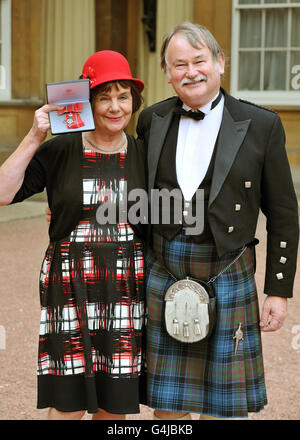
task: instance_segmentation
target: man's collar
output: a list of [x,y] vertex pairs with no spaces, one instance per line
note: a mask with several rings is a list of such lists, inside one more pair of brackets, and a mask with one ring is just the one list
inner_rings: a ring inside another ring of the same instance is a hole
[[[217,98],[220,92],[220,89],[217,94],[213,97],[214,98],[207,103],[207,104],[197,109],[206,114],[208,114],[211,109],[211,105],[213,101]],[[181,99],[180,101],[182,104],[182,108],[188,111],[191,110],[192,110],[192,108],[183,103],[182,103]]]

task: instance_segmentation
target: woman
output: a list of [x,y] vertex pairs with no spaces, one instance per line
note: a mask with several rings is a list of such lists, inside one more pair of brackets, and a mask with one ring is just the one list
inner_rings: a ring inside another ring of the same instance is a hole
[[96,130],[88,133],[74,133],[58,136],[40,145],[45,140],[49,126],[48,112],[62,110],[62,106],[46,105],[36,111],[32,128],[16,150],[0,169],[0,205],[19,202],[46,188],[52,216],[49,231],[50,241],[42,266],[40,276],[41,320],[40,331],[38,369],[38,408],[49,408],[48,419],[81,419],[86,411],[93,413],[93,419],[122,419],[126,413],[139,413],[139,403],[145,403],[143,335],[144,323],[144,268],[142,234],[141,226],[131,225],[123,218],[107,224],[99,224],[98,208],[108,201],[108,196],[113,195],[116,205],[132,188],[145,188],[144,155],[143,146],[124,133],[133,112],[140,107],[142,99],[140,94],[144,87],[142,81],[132,77],[127,60],[116,51],[100,51],[90,56],[84,65],[82,78],[90,78],[91,100]]

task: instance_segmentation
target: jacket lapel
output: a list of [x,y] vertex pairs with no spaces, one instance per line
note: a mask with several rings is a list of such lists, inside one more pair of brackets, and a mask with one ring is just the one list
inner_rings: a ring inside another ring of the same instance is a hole
[[[217,143],[217,150],[212,183],[209,201],[209,207],[218,195],[225,180],[230,170],[241,145],[245,137],[252,119],[241,121],[235,121],[232,117],[227,107],[229,103],[229,108],[233,108],[234,103],[230,101],[230,96],[225,93],[225,103],[222,121]],[[169,128],[172,121],[174,103],[169,110],[163,117],[153,112],[148,147],[148,167],[149,171],[148,180],[148,190],[153,190],[158,163],[162,148]]]
[[217,150],[214,169],[209,201],[209,206],[211,205],[218,195],[223,184],[230,170],[241,145],[246,135],[249,126],[251,122],[251,119],[240,121],[234,121],[225,104],[224,108],[223,117],[217,143]]
[[149,169],[148,184],[148,189],[150,190],[154,187],[154,183],[158,164],[159,159],[163,145],[165,141],[166,135],[172,120],[173,111],[169,111],[165,116],[160,116],[153,112],[149,139],[148,150],[148,165]]

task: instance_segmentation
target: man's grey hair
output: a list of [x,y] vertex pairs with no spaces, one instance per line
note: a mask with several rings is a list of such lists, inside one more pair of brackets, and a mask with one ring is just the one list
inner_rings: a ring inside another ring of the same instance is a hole
[[222,49],[214,37],[208,29],[198,24],[194,24],[190,22],[183,22],[173,28],[171,32],[165,37],[162,44],[161,53],[161,65],[162,69],[166,72],[168,66],[167,51],[170,41],[174,35],[179,33],[183,34],[194,48],[198,48],[204,45],[208,47],[212,54],[214,60],[217,62],[219,61],[219,55],[223,53]]

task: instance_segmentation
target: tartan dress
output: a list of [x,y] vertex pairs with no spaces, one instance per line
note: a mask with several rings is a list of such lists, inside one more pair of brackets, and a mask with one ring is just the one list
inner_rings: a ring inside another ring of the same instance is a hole
[[[178,280],[188,276],[206,281],[216,275],[239,255],[237,250],[219,259],[213,241],[197,244],[188,236],[179,233],[171,242],[154,233],[153,246],[154,253],[148,253],[146,258],[147,302],[148,313],[147,318],[147,400],[149,406],[162,410],[200,413],[218,417],[247,417],[248,413],[260,411],[267,402],[265,385],[256,287],[254,277],[253,250],[249,247],[236,262],[213,283],[217,301],[217,315],[216,324],[212,334],[208,339],[195,343],[182,343],[172,338],[166,331],[164,321],[164,295],[174,281],[159,262],[162,258],[166,267]],[[238,328],[240,322],[245,336],[239,343],[235,355],[235,332]]]
[[139,413],[139,402],[143,403],[144,373],[143,335],[144,331],[144,271],[143,246],[140,240],[136,238],[129,223],[101,224],[97,223],[97,208],[107,200],[107,190],[111,190],[116,196],[116,204],[122,195],[124,184],[124,169],[126,158],[126,152],[111,154],[94,153],[83,146],[83,205],[79,223],[69,236],[59,242],[51,242],[46,252],[40,275],[41,314],[38,368],[38,408],[53,407],[61,411],[87,410],[92,413],[101,408],[113,413]]

